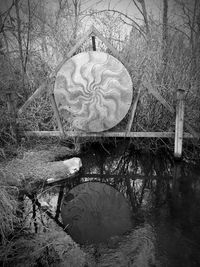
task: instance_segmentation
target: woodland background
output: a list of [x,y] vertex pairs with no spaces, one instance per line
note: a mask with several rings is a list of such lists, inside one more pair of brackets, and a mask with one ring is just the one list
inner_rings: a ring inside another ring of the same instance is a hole
[[[135,95],[139,89],[142,91],[132,130],[137,131],[174,131],[175,118],[147,89],[154,88],[175,108],[177,89],[184,89],[186,93],[186,118],[197,133],[200,129],[199,119],[200,113],[199,97],[200,83],[200,4],[198,0],[163,0],[159,2],[152,1],[151,10],[145,0],[124,1],[127,9],[118,8],[116,1],[65,0],[46,1],[38,0],[13,0],[8,7],[0,15],[0,106],[0,126],[0,147],[2,148],[10,143],[15,141],[10,130],[10,120],[6,105],[6,92],[13,91],[17,111],[28,98],[48,77],[56,67],[66,56],[69,51],[84,34],[90,25],[94,25],[119,52],[123,59],[129,66],[129,72],[132,77]],[[52,130],[57,128],[50,102],[47,93],[36,99],[32,105],[17,119],[21,130]],[[92,50],[92,42],[88,39],[77,52]],[[97,51],[103,51],[110,52],[101,41],[97,41]],[[138,16],[130,15],[128,10],[132,8]],[[152,11],[160,8],[159,15]],[[125,127],[122,122],[121,128]]]

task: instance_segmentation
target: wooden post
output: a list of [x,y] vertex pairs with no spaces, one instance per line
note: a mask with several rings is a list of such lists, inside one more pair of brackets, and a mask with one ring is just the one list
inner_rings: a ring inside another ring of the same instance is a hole
[[93,34],[92,39],[92,43],[93,51],[96,51],[96,47],[95,36]]
[[177,96],[176,113],[176,117],[175,134],[175,141],[174,154],[175,158],[181,158],[182,154],[183,133],[184,115],[184,104],[185,106],[184,99],[184,92],[186,92],[182,89],[179,89],[177,92]]

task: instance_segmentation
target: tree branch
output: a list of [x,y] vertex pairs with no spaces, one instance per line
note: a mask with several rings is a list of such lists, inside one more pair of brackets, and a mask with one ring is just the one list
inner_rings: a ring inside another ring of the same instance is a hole
[[24,69],[26,73],[26,68],[28,59],[29,49],[30,36],[31,20],[31,15],[30,4],[30,0],[28,0],[28,27],[27,36],[26,49],[26,53],[24,63]]
[[139,11],[142,15],[143,17],[144,15],[142,11],[135,0],[133,0],[133,2]]
[[1,19],[6,13],[6,15],[1,25],[0,32],[1,33],[3,31],[4,25],[8,15],[9,15],[11,10],[14,5],[14,0],[13,1],[11,5],[8,9],[8,10],[1,14],[0,13]]
[[[116,13],[124,17],[132,22],[136,27],[135,27],[136,29],[141,31],[142,33],[143,31],[141,27],[137,22],[127,15],[120,11],[115,10],[111,9],[103,9],[105,10],[94,11],[88,15],[90,15],[97,14],[107,12],[111,12]],[[126,23],[125,20],[124,22]]]

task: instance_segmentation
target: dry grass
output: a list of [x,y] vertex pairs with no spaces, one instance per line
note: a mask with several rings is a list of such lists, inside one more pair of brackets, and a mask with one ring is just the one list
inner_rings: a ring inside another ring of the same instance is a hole
[[17,203],[16,199],[17,189],[14,187],[12,187],[4,185],[0,185],[0,235],[1,243],[5,243],[7,239],[7,236],[13,232],[14,228],[14,224],[18,222],[18,219],[16,215]]
[[30,232],[25,234],[19,238],[6,243],[0,250],[0,259],[2,266],[9,267],[7,266],[26,267],[41,266],[45,267],[52,266],[79,267],[84,266],[85,262],[85,255],[79,247],[72,240],[72,239],[63,232],[53,229],[53,231],[49,231],[45,233],[37,234],[31,234]]

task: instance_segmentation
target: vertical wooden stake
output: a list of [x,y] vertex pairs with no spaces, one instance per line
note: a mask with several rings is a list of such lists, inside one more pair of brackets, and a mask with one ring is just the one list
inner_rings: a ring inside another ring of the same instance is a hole
[[185,107],[184,98],[184,93],[185,91],[181,89],[180,88],[177,92],[177,96],[176,113],[176,117],[175,134],[175,141],[174,154],[175,158],[179,158],[182,156],[182,152],[183,134],[184,114],[184,105]]
[[96,47],[95,36],[92,36],[92,43],[93,51],[96,51]]

